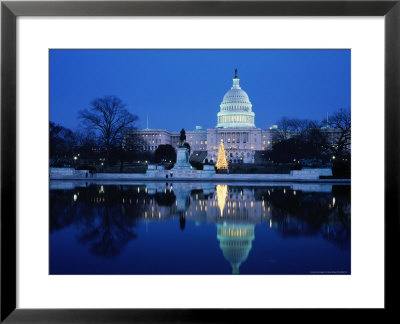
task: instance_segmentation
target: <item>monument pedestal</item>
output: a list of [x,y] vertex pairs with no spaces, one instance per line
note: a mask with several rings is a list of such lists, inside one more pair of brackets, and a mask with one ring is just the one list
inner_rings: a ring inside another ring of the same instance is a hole
[[187,148],[185,147],[180,147],[178,148],[177,149],[177,157],[176,162],[172,170],[192,170],[192,167],[189,162],[189,153]]
[[194,178],[199,177],[199,172],[193,168],[192,167],[189,162],[189,153],[187,148],[185,147],[181,147],[177,148],[177,160],[174,166],[170,171],[173,177],[180,178]]
[[215,171],[214,166],[204,165],[203,170],[197,170],[190,165],[189,160],[189,153],[187,147],[180,147],[176,149],[177,153],[177,159],[175,164],[173,168],[169,170],[160,169],[154,165],[149,165],[146,176],[150,178],[164,178],[169,180],[180,179],[194,179],[207,179],[211,178],[215,175]]

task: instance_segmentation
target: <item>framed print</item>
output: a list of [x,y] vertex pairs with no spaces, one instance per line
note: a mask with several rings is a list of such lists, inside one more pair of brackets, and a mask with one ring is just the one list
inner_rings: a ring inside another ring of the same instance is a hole
[[266,316],[271,309],[375,309],[378,317],[394,310],[398,280],[394,265],[399,241],[398,175],[399,155],[399,5],[398,1],[266,1],[129,1],[123,2],[3,1],[1,8],[1,171],[1,320],[7,322],[160,322],[233,321],[240,316]]

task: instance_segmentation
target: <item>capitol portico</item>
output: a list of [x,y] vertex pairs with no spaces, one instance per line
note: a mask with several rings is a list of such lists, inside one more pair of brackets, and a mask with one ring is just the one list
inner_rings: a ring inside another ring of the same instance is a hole
[[[189,144],[191,148],[191,153],[201,157],[202,163],[206,160],[215,162],[217,158],[219,144],[222,140],[230,163],[254,163],[255,152],[268,150],[272,149],[272,140],[273,130],[269,129],[265,130],[256,127],[255,122],[255,113],[251,110],[253,108],[248,95],[240,86],[237,70],[236,69],[232,87],[226,92],[220,105],[220,110],[217,114],[217,123],[215,128],[203,130],[201,126],[196,126],[196,130],[190,131],[186,130],[186,140]],[[149,152],[154,152],[160,144],[169,144],[176,148],[180,145],[179,132],[173,132],[162,129],[147,129],[128,131],[126,135],[132,134],[134,139],[131,144],[136,149]]]

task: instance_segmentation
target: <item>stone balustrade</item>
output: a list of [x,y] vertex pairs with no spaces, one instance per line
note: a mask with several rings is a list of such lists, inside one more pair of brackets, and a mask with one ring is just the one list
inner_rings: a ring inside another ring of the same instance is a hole
[[[50,179],[59,180],[80,180],[84,179],[93,180],[140,180],[147,181],[151,180],[158,181],[162,181],[168,179],[168,181],[180,180],[191,181],[222,181],[226,182],[233,181],[268,182],[268,181],[277,182],[282,181],[286,182],[295,181],[334,182],[336,179],[320,179],[319,176],[332,176],[332,169],[312,169],[294,170],[287,174],[216,174],[213,165],[204,165],[203,170],[189,169],[173,170],[175,169],[167,170],[163,166],[149,165],[147,173],[96,173],[92,174],[87,170],[75,170],[71,168],[50,168]],[[347,181],[342,179],[339,181]]]

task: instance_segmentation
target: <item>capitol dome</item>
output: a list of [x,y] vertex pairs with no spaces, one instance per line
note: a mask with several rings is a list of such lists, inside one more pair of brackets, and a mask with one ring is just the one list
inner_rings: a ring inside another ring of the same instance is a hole
[[237,75],[237,68],[235,71],[235,76],[233,79],[233,85],[231,89],[225,94],[222,102],[220,105],[220,111],[217,115],[218,121],[217,128],[255,128],[254,119],[255,114],[252,111],[252,105],[246,92],[240,87],[239,83],[239,79]]

